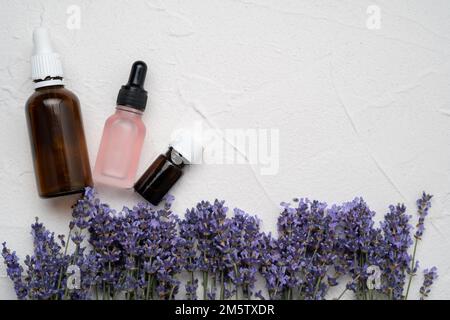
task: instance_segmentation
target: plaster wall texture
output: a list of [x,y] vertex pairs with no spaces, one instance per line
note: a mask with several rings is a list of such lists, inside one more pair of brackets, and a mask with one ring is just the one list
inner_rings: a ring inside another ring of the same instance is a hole
[[[30,75],[31,36],[34,28],[43,25],[50,29],[55,47],[63,58],[67,87],[75,92],[81,100],[91,164],[95,161],[104,121],[114,110],[118,89],[126,81],[132,61],[143,58],[149,65],[149,105],[144,117],[148,130],[138,174],[142,173],[154,158],[166,149],[171,133],[176,129],[200,121],[205,129],[223,130],[229,128],[251,129],[262,128],[279,130],[279,169],[277,175],[261,175],[259,165],[194,165],[171,191],[176,196],[175,211],[180,214],[200,200],[225,199],[230,207],[239,207],[261,217],[264,231],[274,230],[280,203],[296,197],[307,197],[335,203],[351,200],[354,196],[362,196],[381,218],[390,203],[404,202],[414,216],[415,201],[423,190],[435,195],[424,239],[419,245],[418,254],[423,267],[437,265],[440,276],[430,298],[450,299],[450,104],[450,4],[447,0],[309,1],[279,0],[110,1],[0,0],[0,241],[6,240],[22,257],[31,250],[30,226],[36,215],[57,234],[66,232],[71,207],[77,196],[44,201],[37,196],[23,105],[33,91]],[[140,200],[136,194],[99,188],[100,197],[114,206],[131,205]],[[3,264],[0,268],[0,299],[15,298]],[[369,5],[376,5],[381,11],[380,29],[367,28]],[[75,4],[80,10],[80,29],[68,29],[68,8]],[[419,277],[412,285],[416,293],[421,282]]]

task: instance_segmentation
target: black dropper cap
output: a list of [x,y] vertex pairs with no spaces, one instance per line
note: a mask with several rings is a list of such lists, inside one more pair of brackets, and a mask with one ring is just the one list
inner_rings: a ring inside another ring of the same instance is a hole
[[128,106],[141,111],[145,111],[147,100],[147,92],[144,88],[144,86],[147,70],[147,65],[142,61],[135,61],[131,69],[130,76],[127,84],[121,87],[118,95],[117,102],[118,105]]

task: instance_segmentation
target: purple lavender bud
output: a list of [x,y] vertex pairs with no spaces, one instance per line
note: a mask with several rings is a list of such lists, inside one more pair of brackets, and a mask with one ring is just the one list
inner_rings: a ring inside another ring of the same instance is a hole
[[421,299],[421,300],[425,300],[429,295],[431,291],[431,287],[436,279],[438,278],[437,269],[436,267],[431,267],[433,268],[424,270],[424,281],[420,289]]
[[6,246],[5,242],[1,245],[3,246],[2,253],[2,257],[4,258],[4,262],[7,268],[7,274],[13,283],[16,294],[18,299],[22,300],[27,298],[28,294],[28,289],[22,278],[23,269],[19,262],[19,258],[17,257],[16,252],[11,252]]
[[433,196],[429,195],[424,192],[421,198],[417,200],[417,203],[419,218],[416,228],[416,232],[415,237],[419,239],[422,237],[425,229],[424,225],[425,219],[428,214],[428,212],[431,207],[431,200]]

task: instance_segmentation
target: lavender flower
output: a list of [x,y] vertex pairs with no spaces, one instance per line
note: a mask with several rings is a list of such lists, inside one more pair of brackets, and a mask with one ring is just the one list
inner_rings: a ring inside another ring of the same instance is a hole
[[178,291],[179,283],[176,276],[181,270],[185,263],[184,252],[184,241],[177,235],[177,227],[178,219],[170,210],[171,205],[170,200],[166,200],[163,210],[146,204],[140,204],[132,209],[125,208],[116,219],[115,230],[115,246],[121,253],[118,267],[120,271],[121,277],[125,279],[120,289],[127,292],[130,299],[147,299],[157,297],[161,299],[172,299]]
[[33,300],[51,299],[52,298],[61,299],[64,294],[64,290],[57,286],[61,275],[69,264],[69,257],[61,252],[61,245],[56,242],[54,233],[47,230],[36,218],[36,222],[32,226],[32,232],[34,243],[34,252],[32,256],[26,256],[25,263],[27,270],[26,280],[28,283],[28,290],[29,298]]
[[407,270],[411,260],[411,256],[408,252],[413,242],[411,234],[412,227],[409,222],[411,217],[406,214],[406,207],[400,204],[396,206],[390,206],[390,212],[386,214],[384,220],[380,225],[383,231],[385,247],[384,260],[378,266],[382,268],[384,280],[382,291],[389,297],[396,300],[403,298],[403,293]]
[[262,244],[261,253],[261,263],[260,272],[265,279],[270,300],[279,298],[288,283],[289,277],[287,270],[286,259],[279,241],[270,234],[263,234],[261,244]]
[[383,263],[384,249],[383,238],[380,229],[375,227],[373,218],[376,212],[371,211],[362,198],[356,198],[351,202],[345,203],[339,207],[333,207],[331,211],[336,228],[337,237],[336,246],[337,261],[334,267],[338,274],[350,274],[353,280],[347,285],[347,289],[355,292],[358,299],[369,299],[366,284],[368,276],[367,271],[367,267],[371,265],[379,266]]
[[187,299],[190,300],[197,300],[198,278],[197,280],[196,278],[195,280],[194,275],[192,272],[192,277],[191,279],[187,281],[186,287],[186,291]]
[[89,243],[92,247],[92,254],[89,260],[94,264],[94,268],[99,271],[99,274],[91,275],[92,285],[95,289],[96,296],[99,296],[99,290],[101,290],[103,298],[110,298],[114,297],[116,292],[123,289],[123,278],[122,271],[120,266],[124,260],[123,252],[118,245],[117,232],[117,227],[121,225],[114,211],[106,204],[101,203],[95,196],[95,192],[92,188],[87,188],[82,199],[78,201],[73,210],[73,220],[72,225],[76,226],[82,230],[87,229],[89,233]]
[[250,299],[252,295],[252,290],[256,282],[256,275],[259,267],[261,256],[261,243],[260,222],[257,217],[252,216],[239,209],[234,209],[234,216],[226,221],[228,231],[217,238],[217,247],[220,249],[222,262],[225,268],[221,268],[221,299],[225,298],[225,291],[226,283],[228,279],[233,283],[237,297],[241,288],[244,296]]
[[408,269],[409,279],[405,296],[407,300],[412,280],[416,273],[418,268],[418,263],[416,260],[416,255],[418,243],[421,239],[425,230],[424,226],[424,222],[429,210],[431,207],[431,202],[432,196],[427,194],[423,191],[422,197],[416,201],[419,217],[416,229],[414,245],[413,254],[412,253],[411,264]]
[[[25,267],[21,266],[17,255],[3,244],[2,254],[9,278],[13,281],[18,299],[175,299],[181,285],[179,274],[187,272],[189,277],[185,285],[187,299],[197,299],[199,280],[195,277],[200,272],[203,276],[203,299],[256,298],[265,299],[263,292],[254,290],[258,272],[264,277],[269,299],[303,299],[312,300],[325,299],[329,287],[337,285],[341,276],[351,276],[346,288],[355,292],[358,299],[374,299],[378,297],[396,299],[407,298],[412,277],[419,268],[415,257],[417,243],[423,235],[425,218],[429,212],[431,196],[424,194],[417,202],[419,215],[413,254],[408,254],[413,242],[410,220],[404,205],[390,206],[378,229],[373,222],[374,214],[361,198],[336,206],[327,207],[325,203],[303,199],[294,199],[295,207],[283,202],[278,222],[278,237],[260,232],[260,219],[236,208],[232,217],[227,217],[228,210],[223,201],[201,202],[187,212],[182,221],[170,210],[174,197],[168,195],[160,208],[144,203],[116,212],[97,198],[92,188],[87,188],[81,199],[74,205],[68,236],[56,236],[37,221],[32,226],[34,250],[24,261]],[[367,284],[369,266],[378,266],[381,270],[381,288],[369,291]],[[422,299],[426,298],[437,276],[436,267],[424,272],[424,282],[420,290]],[[69,289],[67,285],[73,275],[68,266],[77,266],[81,274],[80,288]],[[410,277],[405,296],[403,292],[407,273]]]
[[282,203],[283,210],[278,221],[278,227],[279,235],[278,244],[280,247],[281,258],[284,262],[286,273],[286,284],[283,290],[284,297],[288,299],[292,299],[295,292],[301,299],[313,300],[323,299],[328,288],[328,284],[335,284],[337,279],[333,278],[327,281],[329,269],[333,266],[337,256],[334,252],[334,245],[336,241],[336,229],[335,216],[328,214],[327,205],[318,201],[311,201],[307,199],[295,200],[298,204],[297,208],[293,208],[288,204]]
[[419,218],[416,228],[416,232],[415,237],[419,239],[422,237],[425,229],[424,226],[424,222],[429,210],[431,207],[431,202],[432,196],[427,194],[424,191],[423,194],[421,198],[417,200],[417,203]]
[[196,207],[186,211],[185,218],[181,223],[181,238],[198,250],[198,254],[193,254],[193,251],[188,251],[188,262],[190,262],[188,268],[192,270],[194,265],[203,275],[203,300],[216,296],[208,292],[209,284],[209,276],[212,275],[217,278],[217,274],[224,271],[224,266],[220,264],[221,258],[221,252],[217,244],[217,239],[223,238],[223,235],[227,233],[228,226],[226,222],[226,215],[228,208],[224,206],[224,201],[216,200],[213,204],[206,202],[198,203]]
[[13,283],[14,287],[17,297],[21,300],[25,299],[28,295],[28,289],[22,278],[23,271],[23,267],[19,264],[19,259],[16,254],[16,252],[11,252],[6,246],[5,241],[2,245],[3,247],[2,252],[2,256],[6,265],[7,269],[7,274]]
[[437,269],[436,267],[432,267],[431,269],[425,269],[424,272],[424,281],[420,289],[421,299],[421,300],[425,300],[429,295],[431,291],[431,287],[435,280],[438,278]]

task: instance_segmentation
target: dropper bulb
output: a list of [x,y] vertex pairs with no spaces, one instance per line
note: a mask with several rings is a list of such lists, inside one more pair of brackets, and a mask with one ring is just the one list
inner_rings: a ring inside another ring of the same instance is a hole
[[40,27],[35,29],[33,34],[34,48],[34,53],[35,55],[44,54],[49,54],[53,53],[53,51],[49,35],[47,29],[42,27]]
[[117,102],[118,105],[127,106],[138,110],[143,112],[145,109],[147,101],[147,92],[144,87],[146,77],[147,69],[147,65],[142,61],[137,61],[133,63],[130,73],[129,79],[127,84],[121,87],[118,95]]
[[142,61],[136,61],[132,66],[128,83],[129,86],[143,88],[144,86],[147,70],[147,65]]

